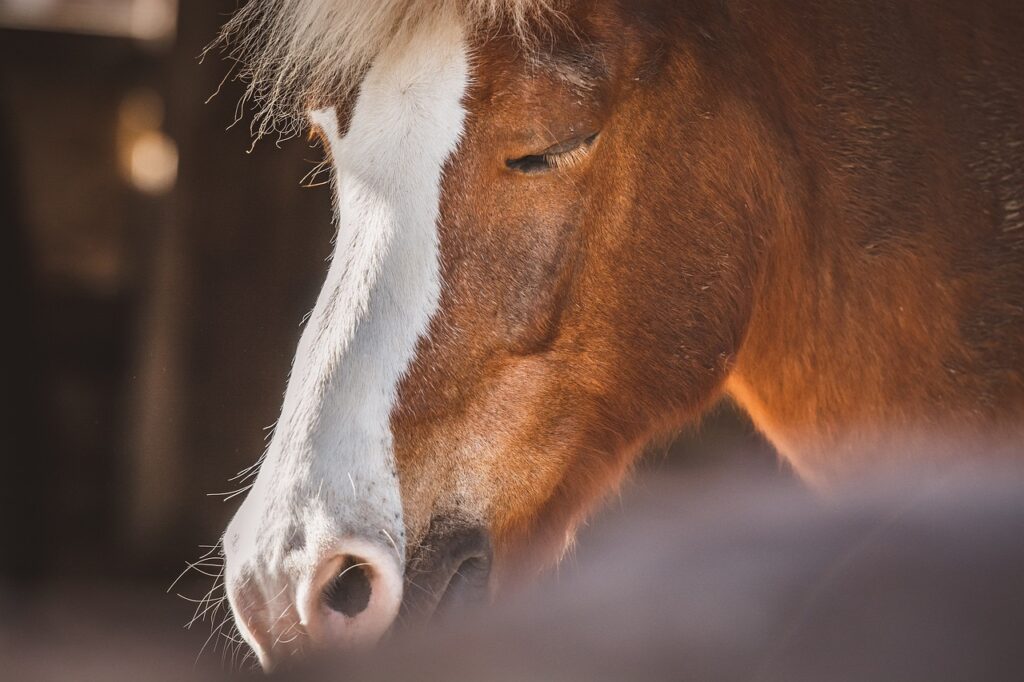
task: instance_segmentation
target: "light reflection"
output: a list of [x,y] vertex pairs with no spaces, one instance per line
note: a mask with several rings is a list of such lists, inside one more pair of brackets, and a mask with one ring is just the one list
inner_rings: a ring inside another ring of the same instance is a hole
[[165,42],[172,38],[175,32],[178,0],[0,0],[0,26],[13,28],[127,37],[147,41]]

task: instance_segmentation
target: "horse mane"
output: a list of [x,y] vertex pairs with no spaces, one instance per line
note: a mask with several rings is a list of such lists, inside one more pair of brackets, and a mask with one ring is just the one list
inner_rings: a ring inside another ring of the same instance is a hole
[[272,132],[286,137],[296,133],[302,126],[302,114],[314,103],[349,95],[357,86],[362,73],[377,55],[399,43],[425,21],[462,20],[469,30],[492,29],[506,32],[524,44],[530,44],[536,31],[554,12],[561,0],[250,0],[225,24],[218,39],[208,48],[220,48],[236,66],[235,77],[247,84],[240,107],[251,106],[255,112],[251,127],[255,139]]

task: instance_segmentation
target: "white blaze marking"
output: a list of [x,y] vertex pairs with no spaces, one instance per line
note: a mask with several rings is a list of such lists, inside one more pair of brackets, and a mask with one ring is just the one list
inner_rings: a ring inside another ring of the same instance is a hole
[[[338,238],[327,280],[300,341],[278,426],[256,483],[225,536],[230,573],[251,575],[271,597],[282,582],[300,585],[326,556],[344,547],[345,540],[377,542],[391,554],[405,554],[402,509],[393,453],[390,421],[399,382],[414,358],[416,345],[437,308],[440,292],[438,222],[443,165],[458,145],[465,117],[461,102],[468,82],[468,66],[461,28],[449,21],[422,31],[393,54],[382,55],[369,70],[359,92],[347,133],[342,138],[335,110],[326,108],[310,114],[329,142],[336,179]],[[299,531],[306,544],[299,550],[289,547],[289,537]]]

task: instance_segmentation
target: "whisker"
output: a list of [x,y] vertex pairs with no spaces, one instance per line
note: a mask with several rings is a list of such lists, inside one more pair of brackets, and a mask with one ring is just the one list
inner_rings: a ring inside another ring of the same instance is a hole
[[274,621],[272,625],[271,624],[271,629],[278,624],[283,617],[290,611],[292,610],[292,606],[288,605]]
[[[205,569],[209,567],[204,566],[202,567],[194,566],[192,570],[195,573],[211,578],[218,578],[220,574],[216,573],[212,573]],[[212,569],[221,568],[218,566],[210,566],[209,568]]]
[[[264,462],[267,454],[265,450],[258,459],[251,465],[243,469],[237,474],[229,479],[230,482],[243,481],[256,474]],[[268,431],[268,438],[276,427],[276,423],[264,428],[264,430]]]
[[220,560],[223,564],[223,554],[219,558],[213,555],[220,547],[220,541],[217,545],[208,546],[208,551],[194,562],[187,562],[186,567],[175,579],[164,593],[170,593],[182,578],[190,571],[208,561],[215,561]]
[[210,641],[215,639],[215,637],[221,630],[231,617],[230,614],[221,621],[219,625],[215,627],[205,641],[195,659],[194,665],[198,666],[199,661]]
[[[186,629],[190,628],[196,622],[203,619],[208,611],[210,610],[210,606],[214,600],[215,593],[219,590],[223,590],[224,585],[222,580],[223,568],[221,574],[216,577],[213,585],[199,601],[192,618],[186,625]],[[221,596],[220,600],[226,599],[226,594]]]
[[[286,629],[279,634],[272,645],[271,650],[277,647],[282,642],[282,638],[294,630],[299,624],[296,620]],[[290,643],[290,641],[294,641],[294,637],[293,639],[285,643]]]
[[184,627],[189,630],[196,622],[205,621],[208,614],[215,613],[215,608],[226,599],[226,596],[221,596],[220,598],[214,599],[213,595],[208,593],[204,600],[200,602],[195,611],[191,620]]
[[289,644],[297,639],[303,635],[297,632],[294,636],[287,640],[278,640],[275,644]]
[[394,549],[396,553],[396,557],[400,565],[404,562],[398,547],[394,539],[387,530],[382,528],[381,531],[387,538]]
[[211,601],[201,612],[197,612],[185,627],[188,629],[197,622],[206,620],[207,613],[211,615],[211,620],[215,619],[221,605],[226,602],[226,595],[215,601]]
[[247,492],[252,488],[253,484],[251,483],[233,491],[218,493],[207,493],[207,497],[223,497],[222,502],[227,502]]

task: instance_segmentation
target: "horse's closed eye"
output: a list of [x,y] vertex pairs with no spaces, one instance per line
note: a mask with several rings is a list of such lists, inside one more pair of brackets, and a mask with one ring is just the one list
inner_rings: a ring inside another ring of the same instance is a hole
[[587,137],[574,139],[570,141],[557,144],[538,154],[530,155],[508,160],[506,164],[509,169],[526,174],[534,174],[574,167],[586,159],[599,134],[595,133]]

